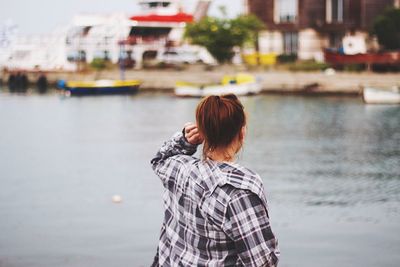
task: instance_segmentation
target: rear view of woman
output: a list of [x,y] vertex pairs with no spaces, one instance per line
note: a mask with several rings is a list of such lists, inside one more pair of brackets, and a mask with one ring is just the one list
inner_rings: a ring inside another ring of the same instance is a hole
[[[246,118],[242,105],[235,95],[205,97],[196,108],[196,124],[186,124],[182,132],[176,134],[162,146],[151,163],[155,172],[160,178],[165,189],[164,198],[165,213],[157,253],[152,266],[277,266],[279,255],[276,238],[271,230],[268,213],[267,204],[262,182],[258,174],[234,162],[236,155],[242,147],[246,129]],[[193,156],[198,146],[203,143],[203,158],[199,159]]]

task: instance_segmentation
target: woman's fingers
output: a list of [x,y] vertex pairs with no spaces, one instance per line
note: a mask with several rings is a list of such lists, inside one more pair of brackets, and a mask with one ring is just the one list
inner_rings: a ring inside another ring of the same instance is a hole
[[192,123],[186,123],[184,133],[185,131],[185,137],[188,141],[190,143],[195,144],[199,144],[203,142],[203,139],[199,132],[199,131],[196,124]]
[[188,136],[189,136],[195,132],[192,131],[196,129],[197,131],[197,128],[196,124],[191,123],[187,123],[185,127],[184,133],[185,131],[185,137],[188,138]]
[[192,136],[196,134],[198,134],[198,129],[196,128],[198,127],[194,128],[189,131],[188,131],[186,135],[190,137],[191,136]]
[[191,140],[194,139],[195,135],[191,134],[189,135],[187,135],[186,138],[187,140]]
[[196,128],[197,128],[196,124],[190,123],[191,124],[187,124],[185,127],[185,133],[188,133],[192,130]]
[[188,142],[192,144],[198,144],[202,143],[203,139],[201,138],[200,134],[197,133],[197,134],[192,135],[191,137],[187,138]]

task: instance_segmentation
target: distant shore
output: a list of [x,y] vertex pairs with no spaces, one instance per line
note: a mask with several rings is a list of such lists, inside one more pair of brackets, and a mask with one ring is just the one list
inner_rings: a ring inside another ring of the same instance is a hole
[[[211,70],[206,70],[201,66],[192,66],[184,70],[164,69],[128,70],[125,73],[125,79],[137,79],[141,81],[140,91],[151,92],[162,92],[169,93],[173,92],[176,81],[182,81],[207,84],[212,83],[218,83],[224,74],[233,74],[240,71],[252,73],[261,81],[263,93],[286,94],[325,95],[359,95],[364,86],[383,87],[390,87],[400,84],[400,73],[391,73],[383,74],[367,72],[356,73],[348,72],[337,72],[332,75],[328,75],[323,72],[295,72],[268,70],[245,70],[238,67],[228,66],[221,66]],[[92,80],[96,78],[96,72],[74,73],[68,73],[59,72],[55,73],[45,73],[50,85],[55,85],[57,80],[61,79],[70,80]],[[98,77],[101,79],[120,79],[120,75],[119,70],[104,70]],[[28,74],[29,81],[34,84],[37,79],[38,74]],[[8,78],[7,74],[3,73],[2,79],[4,85]]]

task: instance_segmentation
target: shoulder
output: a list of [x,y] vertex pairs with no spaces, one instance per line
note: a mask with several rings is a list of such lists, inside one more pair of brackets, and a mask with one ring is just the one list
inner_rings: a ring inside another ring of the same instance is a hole
[[267,207],[267,202],[262,181],[259,175],[255,172],[245,167],[238,164],[224,163],[218,163],[218,164],[206,162],[203,164],[198,165],[206,168],[200,168],[201,175],[204,179],[199,180],[199,186],[201,189],[202,194],[200,202],[201,209],[207,214],[213,217],[222,219],[230,202],[234,199],[243,197],[246,195],[254,196],[260,199],[263,205]]
[[197,158],[189,155],[179,154],[171,157],[170,159],[174,161],[184,165],[189,166],[197,164],[200,160]]
[[233,216],[238,216],[238,215],[247,213],[252,210],[254,211],[259,210],[267,210],[267,206],[265,198],[249,190],[245,189],[241,189],[229,184],[224,184],[224,185],[216,187],[212,194],[207,198],[205,200],[202,204],[201,210],[207,214],[209,218],[212,218],[212,221],[218,225],[222,226],[227,219]]
[[219,187],[215,190],[214,194],[218,194],[220,197],[222,194],[224,200],[224,204],[226,207],[247,204],[251,202],[254,206],[259,204],[263,204],[263,202],[261,198],[255,193],[247,189],[241,189],[233,186],[229,184],[222,185],[224,186]]
[[180,154],[181,155],[175,155],[169,158],[166,163],[167,170],[171,171],[170,176],[173,180],[177,180],[180,176],[185,176],[190,173],[190,176],[198,176],[198,169],[197,165],[199,161],[199,159],[192,156]]
[[[208,197],[222,199],[229,199],[229,195],[232,194],[231,190],[221,191],[221,187],[228,185],[231,187],[223,187],[226,188],[234,188],[242,190],[246,190],[260,197],[264,201],[266,202],[263,183],[261,177],[255,172],[241,165],[233,163],[206,163],[205,166],[207,166],[202,173],[205,178],[202,182],[205,197]],[[226,196],[225,196],[228,191],[230,193]]]
[[175,180],[179,175],[182,175],[187,172],[196,169],[195,164],[200,160],[192,156],[181,154],[178,155],[175,155],[170,157],[166,159],[163,165],[163,172],[167,174],[169,178],[171,178]]
[[230,176],[237,177],[251,178],[256,179],[260,179],[260,176],[255,172],[248,168],[236,163],[223,163],[219,166],[222,171]]
[[248,168],[238,164],[228,164],[224,163],[221,167],[221,171],[225,174],[226,178],[226,183],[231,185],[239,189],[247,190],[257,195],[264,195],[264,190],[263,183],[261,177],[255,172]]

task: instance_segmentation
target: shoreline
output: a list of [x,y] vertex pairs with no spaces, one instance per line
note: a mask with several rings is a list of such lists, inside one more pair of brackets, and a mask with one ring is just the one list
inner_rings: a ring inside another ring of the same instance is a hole
[[[351,90],[345,91],[328,91],[320,90],[310,91],[306,91],[299,89],[288,90],[276,89],[269,89],[263,88],[259,94],[264,95],[283,95],[306,96],[316,96],[314,97],[322,96],[320,97],[327,96],[333,96],[354,97],[358,97],[362,95],[362,91]],[[139,93],[154,93],[173,94],[174,92],[174,87],[169,88],[165,88],[143,87],[139,87]],[[185,98],[191,98],[189,97],[182,97]]]
[[[269,70],[247,70],[242,67],[228,66],[219,66],[212,70],[204,70],[204,66],[191,66],[184,70],[162,69],[130,70],[125,72],[125,80],[136,79],[142,82],[138,92],[148,92],[173,93],[176,81],[182,81],[194,83],[218,83],[224,75],[231,75],[238,72],[247,72],[256,76],[261,81],[263,94],[315,95],[328,96],[332,95],[357,96],[361,94],[363,87],[367,86],[388,88],[400,84],[400,73],[387,73],[383,74],[379,73],[363,72],[359,73],[343,72],[337,72],[332,75],[328,75],[323,72],[296,72]],[[92,80],[96,78],[96,72],[67,73],[65,72],[53,72],[51,73],[45,73],[50,86],[55,86],[58,79],[73,80]],[[120,72],[116,69],[102,71],[98,79],[120,79]],[[30,83],[34,86],[40,73],[27,73]],[[8,73],[3,73],[1,77],[4,85],[7,85]]]

